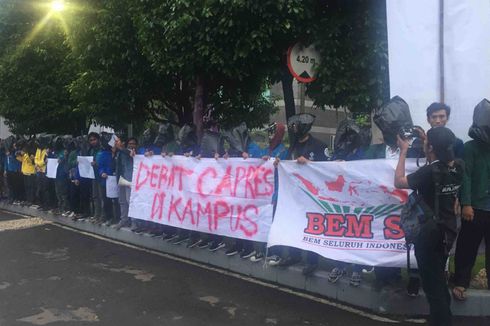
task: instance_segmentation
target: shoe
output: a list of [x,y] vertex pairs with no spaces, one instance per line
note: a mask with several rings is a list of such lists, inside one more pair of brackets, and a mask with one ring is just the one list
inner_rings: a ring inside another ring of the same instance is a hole
[[20,202],[19,201],[15,201],[14,200],[13,205],[19,206],[20,204]]
[[143,234],[145,232],[145,228],[141,227],[137,228],[133,231],[137,234]]
[[105,221],[101,223],[102,225],[107,227],[111,226],[112,222],[111,220],[107,220],[109,221]]
[[83,216],[81,215],[83,214],[73,214],[72,218],[71,216],[72,221],[76,221],[81,220]]
[[374,266],[372,266],[368,269],[363,269],[362,272],[368,274],[372,273],[373,271],[374,273],[374,268],[375,270]]
[[193,248],[197,246],[203,242],[203,240],[201,239],[190,239],[187,245],[187,248]]
[[76,215],[76,213],[72,211],[72,213],[71,211],[69,215],[67,215],[67,217],[72,218]]
[[349,282],[351,286],[356,287],[360,286],[361,280],[361,274],[358,272],[352,272],[352,274]]
[[331,283],[335,283],[345,274],[345,270],[336,267],[332,269],[332,270],[329,274],[328,281]]
[[34,204],[30,206],[29,207],[29,208],[36,209],[37,209],[41,206]]
[[302,260],[298,258],[294,258],[289,256],[289,257],[286,258],[282,260],[281,261],[278,265],[278,266],[283,267],[288,267],[296,264],[300,262]]
[[61,216],[66,217],[72,212],[66,211],[64,211],[61,215]]
[[177,239],[179,236],[176,234],[166,234],[164,235],[163,235],[162,239],[165,241],[171,242],[173,240]]
[[203,241],[205,240],[201,241],[202,242],[198,244],[197,247],[199,249],[204,249],[206,248],[211,244],[207,241]]
[[256,254],[256,251],[252,249],[251,251],[245,251],[245,250],[240,253],[240,258],[243,259],[248,259]]
[[118,230],[119,230],[124,227],[128,227],[132,225],[128,222],[121,221],[115,225],[115,229]]
[[257,252],[256,254],[250,257],[250,261],[253,262],[258,262],[262,260],[263,260],[264,256],[264,254],[260,252]]
[[231,247],[233,248],[228,249],[225,253],[225,255],[229,256],[233,256],[239,253],[239,252],[236,246]]
[[266,258],[266,262],[271,266],[277,266],[281,263],[282,259],[280,256],[276,255],[273,255]]
[[172,242],[170,242],[174,245],[178,245],[185,242],[189,240],[189,237],[185,236],[180,236]]
[[302,273],[305,276],[311,276],[317,268],[318,266],[318,264],[308,264],[303,268]]
[[420,283],[420,279],[417,277],[410,277],[409,280],[407,287],[407,295],[411,297],[416,297],[419,295]]
[[213,242],[208,249],[209,251],[213,252],[225,247],[226,246],[224,242]]
[[153,230],[148,233],[152,236],[150,237],[156,237],[161,236],[165,233],[161,230]]

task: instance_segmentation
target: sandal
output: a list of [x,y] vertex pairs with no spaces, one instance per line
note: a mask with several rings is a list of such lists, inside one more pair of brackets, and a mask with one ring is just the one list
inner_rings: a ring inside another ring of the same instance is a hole
[[463,287],[461,287],[457,286],[459,287],[454,287],[452,290],[452,294],[454,299],[460,301],[465,301],[467,298],[466,293],[466,289]]

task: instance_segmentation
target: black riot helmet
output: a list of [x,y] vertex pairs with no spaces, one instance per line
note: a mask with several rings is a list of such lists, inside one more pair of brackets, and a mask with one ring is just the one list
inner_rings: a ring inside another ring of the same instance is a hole
[[40,134],[38,138],[38,145],[40,149],[47,149],[51,144],[55,135],[53,134],[48,134],[42,133],[44,134]]
[[490,145],[490,100],[484,99],[479,103],[478,103],[474,110],[473,117],[473,123],[469,130],[468,134],[471,138],[482,142],[486,144]]
[[155,139],[157,135],[157,131],[155,127],[152,126],[144,130],[142,137],[142,145],[146,148],[150,147],[154,142]]
[[224,139],[228,142],[229,146],[229,154],[232,156],[237,156],[244,152],[247,152],[247,149],[250,142],[250,138],[247,126],[245,122],[242,122],[241,124],[231,129],[224,132]]
[[158,131],[157,135],[154,140],[154,145],[158,147],[161,147],[175,140],[174,130],[172,125],[170,123],[166,122],[159,125]]
[[381,131],[386,145],[392,147],[397,145],[397,136],[403,128],[412,128],[413,124],[408,104],[399,96],[396,96],[379,108],[375,110],[373,119],[375,123]]
[[334,147],[334,154],[337,159],[345,159],[349,154],[353,152],[357,149],[361,147],[362,143],[361,138],[361,128],[356,124],[354,120],[350,119],[345,119],[339,123],[336,134],[335,138]]
[[315,116],[311,114],[307,113],[301,113],[303,114],[298,114],[291,116],[288,120],[288,128],[294,136],[297,141],[303,138],[308,134],[312,127],[315,120]]
[[178,140],[180,147],[184,153],[186,153],[192,150],[197,146],[198,140],[195,128],[196,127],[186,124],[180,128],[178,135]]

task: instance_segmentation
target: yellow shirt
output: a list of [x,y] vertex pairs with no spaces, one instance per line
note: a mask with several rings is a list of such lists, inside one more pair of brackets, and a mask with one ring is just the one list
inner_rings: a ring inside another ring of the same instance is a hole
[[42,149],[42,150],[38,148],[36,151],[34,163],[35,163],[35,166],[39,172],[46,173],[46,164],[45,160],[47,153],[46,149]]
[[35,174],[35,166],[33,162],[27,153],[25,153],[22,155],[17,156],[17,160],[21,162],[21,170],[22,174],[27,175],[31,175]]

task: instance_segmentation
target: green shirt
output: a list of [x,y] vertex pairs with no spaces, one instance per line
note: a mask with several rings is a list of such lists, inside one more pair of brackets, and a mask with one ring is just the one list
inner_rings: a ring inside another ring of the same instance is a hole
[[461,193],[461,204],[465,206],[471,206],[475,208],[480,208],[488,206],[487,200],[489,195],[490,159],[490,146],[474,140],[471,140],[464,144],[464,151],[465,171]]

